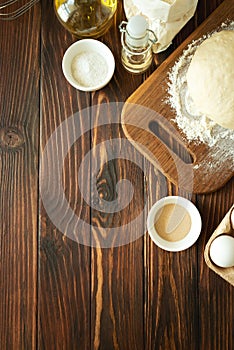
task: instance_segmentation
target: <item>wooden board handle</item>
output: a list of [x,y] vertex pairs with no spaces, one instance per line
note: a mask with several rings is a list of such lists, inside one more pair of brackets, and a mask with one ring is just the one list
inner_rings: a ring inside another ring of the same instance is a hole
[[[158,168],[174,183],[179,185],[180,187],[192,192],[194,184],[193,167],[195,160],[195,156],[188,148],[184,146],[183,141],[179,133],[164,117],[152,110],[146,108],[142,106],[126,103],[124,107],[123,113],[125,117],[124,121],[121,122],[125,133],[137,149]],[[130,124],[125,120],[131,120]]]

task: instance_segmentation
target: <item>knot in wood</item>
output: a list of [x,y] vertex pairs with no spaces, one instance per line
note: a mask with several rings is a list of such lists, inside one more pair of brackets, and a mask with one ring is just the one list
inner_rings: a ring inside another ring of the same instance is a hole
[[0,147],[4,149],[10,149],[8,150],[16,149],[20,147],[24,144],[24,138],[22,134],[17,128],[13,127],[5,127],[0,129]]

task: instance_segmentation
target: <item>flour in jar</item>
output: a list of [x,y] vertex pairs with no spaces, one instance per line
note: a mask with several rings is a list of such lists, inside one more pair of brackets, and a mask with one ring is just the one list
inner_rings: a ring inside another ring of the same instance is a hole
[[84,51],[75,56],[72,62],[71,68],[73,76],[78,83],[83,86],[87,87],[100,85],[105,79],[108,73],[108,69],[106,61],[104,57],[100,54],[96,52],[86,52]]
[[[208,37],[213,33],[210,34],[192,42],[183,52],[180,58],[176,61],[169,74],[168,92],[169,96],[167,102],[175,112],[176,115],[173,121],[177,124],[178,128],[182,131],[185,138],[188,142],[205,143],[207,146],[212,147],[213,153],[213,160],[212,165],[217,165],[221,162],[228,159],[232,162],[234,170],[234,130],[223,128],[205,116],[200,114],[189,95],[187,85],[186,75],[189,65],[197,47]],[[234,30],[234,21],[229,23],[223,23],[219,30]]]

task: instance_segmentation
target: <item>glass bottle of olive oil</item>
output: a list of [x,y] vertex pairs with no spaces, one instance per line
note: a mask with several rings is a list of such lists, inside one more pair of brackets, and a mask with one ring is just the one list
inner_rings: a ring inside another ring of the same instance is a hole
[[77,37],[80,38],[91,37],[95,38],[100,36],[104,34],[112,23],[113,16],[116,10],[117,6],[117,0],[54,0],[54,4],[55,12],[59,20],[64,27]]

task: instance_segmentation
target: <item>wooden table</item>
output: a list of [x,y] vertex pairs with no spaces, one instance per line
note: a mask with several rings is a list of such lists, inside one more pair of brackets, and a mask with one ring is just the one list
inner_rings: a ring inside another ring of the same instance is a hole
[[[134,76],[126,72],[120,62],[120,39],[118,25],[124,17],[120,0],[114,26],[101,40],[111,48],[116,60],[116,69],[112,81],[103,89],[94,93],[78,92],[66,82],[61,69],[61,60],[66,49],[75,40],[59,23],[55,16],[51,1],[42,0],[29,12],[17,20],[10,22],[0,22],[0,113],[1,197],[0,216],[1,220],[0,253],[0,339],[1,349],[118,349],[122,350],[149,349],[212,349],[233,350],[234,288],[207,267],[203,255],[206,242],[234,201],[234,182],[232,178],[222,189],[210,194],[197,195],[185,193],[171,184],[126,141],[120,122],[121,104],[117,106],[116,111],[109,109],[105,116],[107,123],[90,128],[101,120],[100,109],[92,106],[105,104],[109,106],[124,102],[131,94],[155,68],[143,75]],[[145,230],[146,214],[154,202],[165,195],[178,194],[191,198],[200,211],[203,223],[202,232],[196,244],[183,252],[171,253],[161,250],[154,245]],[[52,177],[56,167],[56,159],[61,153],[64,159],[61,180],[66,198],[73,212],[84,224],[84,228],[79,226],[78,235],[86,234],[88,245],[67,237],[66,222],[62,233],[54,221],[64,222],[62,202],[52,200],[59,189]],[[222,2],[200,0],[195,15],[174,40],[173,45],[165,52],[156,56],[155,61],[159,64]],[[124,178],[132,183],[122,182],[121,190],[130,198],[132,188],[133,197],[124,209],[112,212],[96,210],[95,205],[104,206],[118,199],[116,184]],[[74,128],[81,136],[70,148],[67,154],[63,153],[66,143],[63,139],[56,138],[58,127],[65,124],[65,135],[69,134],[66,121],[75,115]],[[47,175],[50,187],[46,188],[46,178],[39,176],[40,166],[48,140],[53,133],[55,141]],[[118,245],[118,237],[123,231],[123,227],[139,216],[143,219],[125,231],[128,244]],[[96,247],[110,227],[116,229],[108,248]],[[86,189],[86,195],[90,196],[94,190],[87,180],[89,171],[96,186],[96,193],[90,205],[82,196],[80,188]],[[80,165],[91,148],[95,154],[89,168],[85,169]],[[49,216],[41,200],[46,191],[46,199],[52,197]],[[124,149],[125,159],[118,156],[120,149]],[[87,128],[85,121],[89,116],[92,125]],[[96,160],[103,162],[99,170],[96,165]],[[105,146],[108,140],[109,145],[108,152]]]

